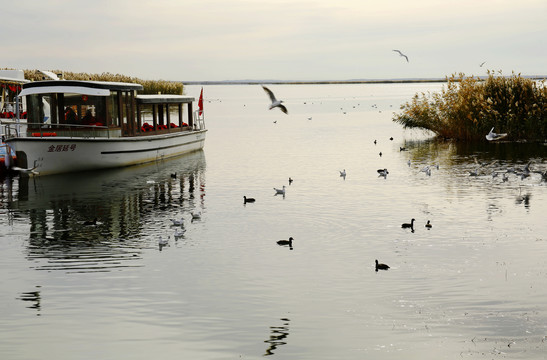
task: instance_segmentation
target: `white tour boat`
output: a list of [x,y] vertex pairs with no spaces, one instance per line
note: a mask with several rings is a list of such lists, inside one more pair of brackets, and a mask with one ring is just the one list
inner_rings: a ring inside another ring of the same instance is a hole
[[20,96],[26,96],[27,114],[26,124],[13,121],[6,126],[5,142],[16,152],[17,168],[22,172],[42,175],[127,166],[160,160],[203,149],[206,132],[202,109],[193,111],[193,97],[181,95],[136,95],[143,88],[141,84],[88,81],[49,80],[24,84]]

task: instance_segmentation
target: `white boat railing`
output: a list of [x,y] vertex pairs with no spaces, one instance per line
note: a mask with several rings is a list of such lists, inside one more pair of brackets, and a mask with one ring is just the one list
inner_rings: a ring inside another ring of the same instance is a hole
[[[31,123],[12,121],[0,121],[4,130],[4,135],[6,139],[21,137],[38,137],[38,138],[59,136],[72,138],[76,137],[81,138],[110,138],[110,132],[108,126],[87,125],[65,124],[59,124]],[[21,127],[25,127],[22,131]]]
[[[123,137],[121,127],[110,127],[102,125],[88,125],[66,124],[34,123],[28,123],[11,119],[7,121],[0,119],[0,124],[3,131],[3,136],[7,139],[22,137],[32,137],[36,138],[53,137],[86,138],[116,138]],[[194,121],[192,130],[204,130],[205,126],[203,114],[199,115],[196,111],[194,117]],[[152,135],[155,133],[150,133],[146,135]]]
[[194,119],[193,120],[193,124],[194,130],[204,130],[205,128],[204,111],[202,110],[195,110],[193,115]]

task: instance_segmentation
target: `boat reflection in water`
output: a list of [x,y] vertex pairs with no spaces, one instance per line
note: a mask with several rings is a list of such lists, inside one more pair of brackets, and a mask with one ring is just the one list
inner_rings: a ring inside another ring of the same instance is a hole
[[[37,270],[63,270],[69,272],[109,271],[115,268],[137,266],[143,249],[157,249],[157,228],[168,228],[169,218],[186,215],[204,209],[205,183],[204,179],[205,159],[203,151],[198,151],[182,157],[150,164],[119,169],[36,177],[20,177],[18,181],[9,182],[15,188],[5,192],[12,200],[7,202],[9,212],[20,218],[29,217],[30,229],[27,258],[34,263]],[[6,197],[1,202],[6,203]]]

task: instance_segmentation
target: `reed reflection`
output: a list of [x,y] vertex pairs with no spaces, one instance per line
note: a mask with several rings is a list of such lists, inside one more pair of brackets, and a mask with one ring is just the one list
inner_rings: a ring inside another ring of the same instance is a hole
[[289,334],[289,327],[290,319],[286,318],[279,319],[283,322],[283,326],[270,326],[270,330],[271,334],[269,339],[264,342],[269,344],[269,346],[266,350],[263,356],[267,356],[274,355],[274,351],[279,346],[287,344],[285,340]]
[[[30,229],[26,255],[36,270],[60,270],[75,272],[110,271],[115,268],[140,266],[139,260],[144,249],[157,248],[157,240],[151,241],[147,234],[158,219],[170,217],[175,213],[196,211],[204,207],[205,184],[204,177],[205,159],[202,151],[179,158],[148,165],[114,170],[40,177],[21,177],[11,183],[17,185],[16,195],[9,201],[9,197],[0,199],[8,204],[8,209],[23,217],[28,217]],[[174,168],[179,175],[175,178],[169,176]],[[13,194],[15,189],[7,190],[1,193]],[[46,259],[45,264],[37,260]]]
[[[512,198],[517,188],[519,193],[515,200],[516,205],[523,204],[526,209],[530,208],[533,189],[538,185],[545,185],[547,178],[547,165],[543,160],[547,155],[547,147],[538,143],[477,143],[471,144],[433,140],[405,142],[405,147],[410,151],[398,152],[406,164],[420,176],[424,168],[435,169],[430,177],[437,183],[444,184],[449,192],[453,189],[458,189],[454,182],[466,182],[472,187],[476,186],[482,188],[490,199]],[[525,193],[522,189],[523,185],[530,190]]]
[[547,154],[547,147],[541,143],[523,143],[511,142],[489,143],[477,142],[469,143],[445,141],[434,139],[416,141],[408,141],[404,144],[406,151],[400,154],[407,157],[411,164],[439,164],[443,167],[455,167],[461,165],[466,165],[470,168],[483,167],[491,164],[491,171],[484,171],[484,174],[492,175],[494,171],[508,171],[522,178],[522,173],[526,173],[526,165],[535,169],[531,172],[537,175],[537,180],[546,181],[542,175],[547,170],[542,163]]

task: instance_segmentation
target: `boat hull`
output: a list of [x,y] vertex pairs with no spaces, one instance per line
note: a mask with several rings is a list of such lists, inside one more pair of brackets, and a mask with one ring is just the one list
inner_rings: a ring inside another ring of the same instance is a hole
[[161,160],[202,149],[205,141],[206,130],[132,137],[104,138],[50,137],[25,137],[6,140],[7,144],[16,152],[18,166],[22,168],[31,168],[36,166],[35,172],[44,175],[128,166]]

